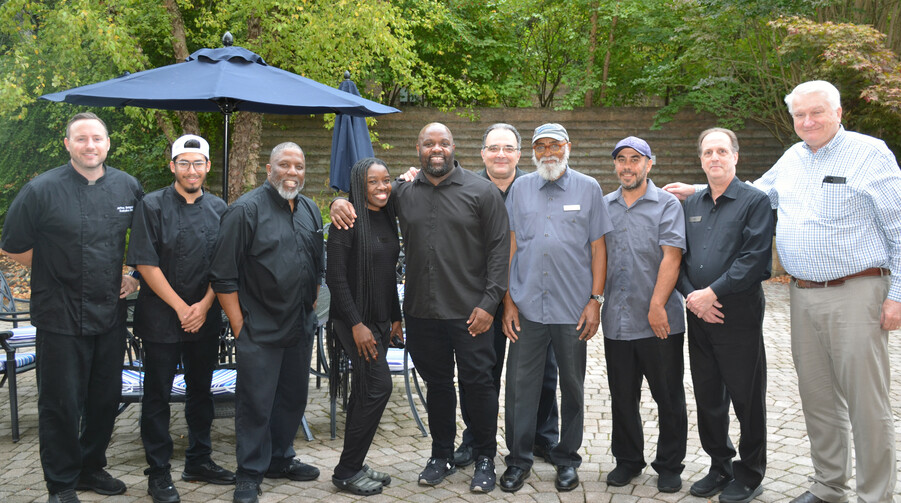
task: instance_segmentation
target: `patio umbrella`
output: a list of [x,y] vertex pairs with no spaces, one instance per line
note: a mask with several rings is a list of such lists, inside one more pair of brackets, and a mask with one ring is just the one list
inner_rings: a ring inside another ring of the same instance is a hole
[[[365,118],[340,113],[335,116],[330,162],[330,184],[333,189],[349,192],[350,184],[350,172],[352,167],[358,160],[368,157],[372,157],[374,153]],[[345,71],[343,80],[338,89],[357,96],[360,95],[356,85],[350,78],[350,71]]]
[[279,114],[304,114],[339,113],[357,117],[374,116],[401,111],[325,85],[304,77],[266,64],[262,57],[244,48],[231,45],[231,35],[227,33],[223,38],[224,47],[216,49],[205,48],[196,51],[183,62],[152,69],[65,91],[45,95],[40,97],[52,101],[93,106],[133,106],[145,108],[205,112],[221,112],[224,117],[224,130],[223,199],[228,200],[229,119],[232,113],[238,111]]

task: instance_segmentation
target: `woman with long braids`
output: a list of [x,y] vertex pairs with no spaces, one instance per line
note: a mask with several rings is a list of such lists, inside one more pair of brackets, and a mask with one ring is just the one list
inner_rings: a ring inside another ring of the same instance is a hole
[[350,178],[350,200],[358,217],[353,228],[343,230],[331,227],[327,245],[327,265],[326,282],[331,291],[330,318],[334,333],[352,362],[352,387],[347,410],[343,452],[332,478],[333,483],[340,489],[359,495],[379,494],[391,482],[390,475],[372,470],[364,461],[391,393],[392,385],[386,354],[391,336],[401,334],[401,315],[396,284],[396,268],[399,252],[398,230],[393,209],[388,203],[391,191],[391,179],[384,161],[372,157],[359,160],[352,168]]

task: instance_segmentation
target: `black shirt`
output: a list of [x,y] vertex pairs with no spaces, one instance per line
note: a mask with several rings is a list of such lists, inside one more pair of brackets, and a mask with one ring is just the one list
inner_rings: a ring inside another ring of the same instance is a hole
[[140,183],[132,176],[109,166],[104,166],[104,175],[91,183],[68,164],[47,171],[25,185],[8,210],[0,248],[12,253],[21,253],[33,249],[31,285],[32,289],[31,315],[33,324],[40,329],[63,334],[94,335],[106,332],[124,320],[124,302],[119,300],[126,233],[132,222],[133,211],[143,194]]
[[[514,181],[527,173],[517,167],[514,174]],[[486,168],[476,173],[480,176],[490,181],[491,181]],[[512,181],[511,184],[507,186],[507,190],[500,190],[503,200],[505,201],[512,185]]]
[[714,205],[709,187],[685,200],[686,236],[687,250],[683,257],[680,277],[677,286],[682,295],[710,286],[718,298],[745,291],[770,277],[771,269],[774,222],[770,201],[762,191],[742,182],[736,176]]
[[[205,295],[209,286],[209,272],[213,249],[218,238],[220,218],[228,207],[223,200],[211,194],[203,194],[190,205],[172,185],[145,196],[136,209],[127,258],[128,265],[146,265],[159,267],[174,291],[189,305],[199,302]],[[142,278],[134,318],[134,334],[151,342],[169,343],[217,336],[223,325],[219,302],[214,302],[207,314],[207,320],[198,333],[191,334],[183,331],[177,313],[156,294]]]
[[323,271],[322,221],[320,213],[314,202],[301,194],[295,198],[295,211],[291,210],[288,200],[284,199],[267,180],[263,185],[245,194],[232,204],[223,216],[210,270],[210,281],[215,293],[237,292],[245,323],[240,336],[248,336],[256,345],[286,347],[299,343],[302,337],[311,337],[318,321],[313,308]]
[[370,319],[364,320],[362,316],[362,306],[357,298],[356,249],[356,227],[342,230],[332,226],[329,233],[328,244],[326,281],[331,293],[331,316],[342,320],[350,327],[362,322],[368,323],[401,320],[401,315],[397,289],[396,268],[400,248],[396,224],[391,221],[387,211],[368,211],[371,231],[370,255],[364,266],[372,270],[373,290],[372,297],[374,303]]
[[510,240],[507,213],[500,192],[492,182],[462,168],[456,161],[452,173],[437,186],[432,185],[421,170],[413,182],[397,182],[392,195],[404,239],[407,281],[405,287],[404,312],[414,317],[432,319],[467,319],[476,306],[494,314],[507,288]]

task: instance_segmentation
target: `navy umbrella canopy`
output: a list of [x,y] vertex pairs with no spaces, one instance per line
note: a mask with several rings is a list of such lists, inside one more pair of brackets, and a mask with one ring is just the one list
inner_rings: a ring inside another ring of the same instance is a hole
[[[365,118],[348,114],[340,113],[335,115],[330,163],[330,186],[334,189],[349,192],[350,184],[350,172],[353,165],[360,159],[375,156]],[[339,84],[339,89],[348,93],[359,96],[359,92],[355,84],[350,78],[350,72],[345,71],[344,80]]]
[[[121,107],[126,106],[170,110],[206,112],[221,112],[224,116],[224,133],[223,198],[227,200],[229,130],[228,126],[231,113],[238,111],[278,114],[305,114],[338,113],[356,117],[375,116],[401,111],[334,88],[304,77],[266,64],[262,57],[242,47],[227,46],[222,48],[197,50],[184,62],[135,73],[93,84],[42,96],[43,99],[80,105]],[[227,45],[230,34],[222,39]]]

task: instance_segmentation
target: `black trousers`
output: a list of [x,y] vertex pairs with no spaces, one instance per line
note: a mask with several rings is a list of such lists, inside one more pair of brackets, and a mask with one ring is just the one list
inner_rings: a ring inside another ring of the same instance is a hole
[[[687,316],[691,373],[698,411],[698,429],[702,446],[711,459],[711,471],[724,474],[733,474],[736,480],[750,487],[760,484],[765,474],[766,462],[766,364],[762,330],[766,302],[760,284],[748,291],[718,299],[723,306],[724,324],[708,324],[688,311]],[[737,453],[729,437],[729,407],[730,399],[740,426],[739,461],[731,462]]]
[[[553,351],[553,347],[549,345],[547,351],[547,357],[544,369],[544,376],[537,411],[537,427],[535,435],[534,444],[549,448],[557,444],[559,440],[559,413],[556,395],[557,387],[557,362]],[[494,334],[494,346],[496,361],[492,369],[492,376],[495,389],[499,397],[504,366],[507,338],[503,332],[503,304],[500,304],[493,322]],[[466,407],[465,392],[461,386],[460,391],[460,409],[465,428],[462,434],[462,445],[472,445],[473,437],[469,427],[471,421]]]
[[104,468],[108,464],[105,453],[110,441],[121,395],[121,371],[124,358],[126,331],[124,325],[118,325],[106,333],[89,336],[80,336],[54,333],[38,328],[36,334],[39,436],[41,462],[48,491],[52,494],[75,487],[81,473],[89,474]]
[[344,445],[338,465],[334,468],[334,476],[340,479],[347,479],[360,471],[378,428],[381,418],[392,392],[392,379],[386,358],[391,326],[390,322],[367,324],[377,342],[378,359],[367,362],[359,356],[351,328],[341,320],[334,319],[333,323],[335,332],[345,351],[349,355],[352,366],[352,387],[347,408]]
[[214,414],[214,406],[210,389],[218,352],[218,337],[205,336],[201,339],[176,343],[143,342],[144,354],[144,389],[140,423],[142,440],[148,465],[146,474],[153,476],[168,472],[173,451],[173,442],[169,433],[170,419],[170,399],[172,383],[178,364],[183,363],[186,388],[185,415],[188,428],[188,447],[186,451],[186,468],[209,462],[212,449],[210,432]]
[[407,347],[417,370],[428,386],[427,397],[428,420],[432,435],[432,457],[452,460],[456,430],[456,394],[454,388],[454,368],[455,358],[459,384],[465,391],[465,398],[470,415],[474,456],[486,456],[493,460],[497,450],[496,438],[498,411],[498,397],[493,385],[491,371],[495,361],[495,353],[493,347],[493,328],[475,337],[469,335],[465,319],[444,320],[415,318],[408,315],[406,319]]
[[683,379],[683,349],[684,333],[669,335],[666,340],[652,337],[635,340],[615,340],[604,337],[605,354],[612,405],[612,423],[611,450],[618,466],[623,465],[637,471],[643,469],[646,465],[643,454],[644,440],[640,404],[642,381],[646,378],[652,396],[657,404],[659,434],[656,457],[651,465],[657,473],[679,474],[683,471],[687,440],[687,415]]
[[246,324],[236,343],[237,375],[235,429],[236,434],[237,480],[260,482],[268,470],[277,471],[288,465],[295,456],[293,443],[302,420],[307,400],[313,334],[308,334],[298,343],[288,347],[261,346],[251,341]]

